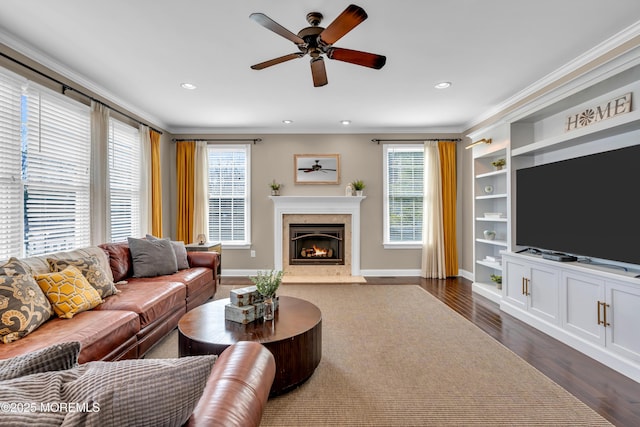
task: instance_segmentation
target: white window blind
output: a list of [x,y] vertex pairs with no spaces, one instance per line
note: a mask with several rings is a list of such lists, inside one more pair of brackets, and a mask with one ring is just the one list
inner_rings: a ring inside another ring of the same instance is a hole
[[236,245],[249,244],[249,177],[250,145],[235,145],[229,146],[213,145],[208,147],[209,161],[209,241],[218,241],[224,244]]
[[32,84],[25,90],[22,114],[23,126],[23,154],[22,176],[24,188],[24,233],[25,255],[32,256],[62,250],[69,250],[90,244],[90,114],[87,106],[41,87]]
[[424,147],[418,144],[406,145],[394,145],[390,144],[384,146],[385,190],[385,231],[384,242],[388,244],[400,243],[409,244],[418,244],[422,242],[424,170]]
[[115,242],[126,241],[129,236],[137,237],[141,235],[140,219],[141,195],[141,149],[139,137],[139,130],[120,121],[110,118],[109,123],[109,157],[108,161],[109,175],[111,241]]
[[21,167],[21,138],[20,134],[21,124],[21,102],[22,94],[21,87],[26,81],[0,68],[0,261],[5,260],[13,256],[20,257],[22,253],[22,223],[23,219],[22,202]]

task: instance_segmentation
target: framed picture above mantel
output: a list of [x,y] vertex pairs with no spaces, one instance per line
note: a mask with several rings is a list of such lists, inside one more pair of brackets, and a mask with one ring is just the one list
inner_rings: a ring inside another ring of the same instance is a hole
[[340,184],[340,154],[294,154],[294,180],[295,184]]

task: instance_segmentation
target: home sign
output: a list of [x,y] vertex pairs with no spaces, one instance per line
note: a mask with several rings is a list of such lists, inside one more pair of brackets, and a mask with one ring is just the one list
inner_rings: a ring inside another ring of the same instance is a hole
[[579,113],[568,116],[565,125],[565,130],[566,132],[589,126],[593,124],[631,111],[631,103],[632,93],[628,93],[622,96],[621,96],[595,107],[590,107]]

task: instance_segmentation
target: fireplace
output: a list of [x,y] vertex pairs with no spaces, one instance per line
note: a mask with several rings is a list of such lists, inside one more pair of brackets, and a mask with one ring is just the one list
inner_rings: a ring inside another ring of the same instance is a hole
[[302,224],[289,224],[289,265],[344,265],[344,239],[345,225],[333,223],[329,224],[313,224],[306,223]]

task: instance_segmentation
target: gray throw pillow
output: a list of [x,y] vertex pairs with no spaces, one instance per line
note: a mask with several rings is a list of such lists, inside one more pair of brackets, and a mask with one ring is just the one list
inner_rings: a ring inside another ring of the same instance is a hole
[[[176,257],[178,270],[186,269],[190,268],[188,261],[186,248],[183,241],[170,241],[174,250]],[[148,234],[144,237],[148,240],[171,240],[167,238],[160,239],[152,235]]]
[[217,356],[194,356],[176,359],[145,359],[110,362],[89,362],[64,371],[36,374],[5,381],[0,388],[0,402],[24,402],[43,403],[70,402],[74,405],[66,411],[50,412],[3,413],[0,424],[13,426],[54,425],[77,426],[181,426],[188,420],[201,396]]
[[64,370],[69,369],[78,365],[78,357],[81,345],[79,342],[66,342],[68,343],[57,344],[22,355],[0,361],[0,381],[7,380],[37,373]]
[[177,271],[177,263],[176,256],[170,241],[166,240],[154,240],[138,239],[129,237],[128,241],[133,263],[133,277],[153,277],[163,275],[172,274]]

